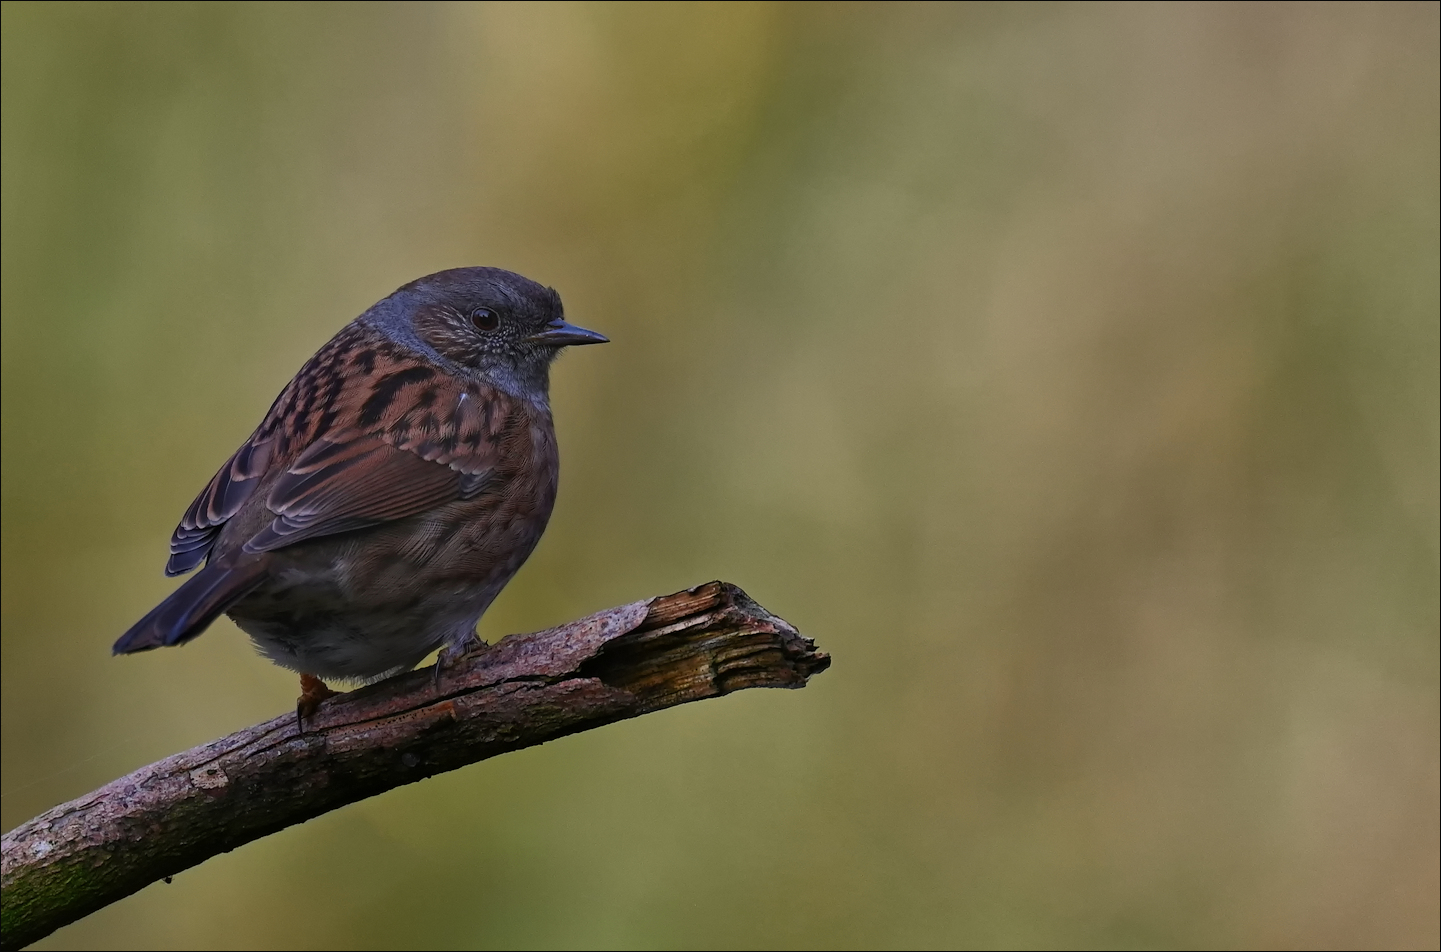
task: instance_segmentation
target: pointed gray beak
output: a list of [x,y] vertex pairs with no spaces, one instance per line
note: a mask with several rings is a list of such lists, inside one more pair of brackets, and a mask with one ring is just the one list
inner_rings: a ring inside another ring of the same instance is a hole
[[548,324],[545,329],[528,337],[528,341],[550,345],[556,347],[603,343],[609,342],[609,338],[599,333],[573,325],[561,319],[556,319]]

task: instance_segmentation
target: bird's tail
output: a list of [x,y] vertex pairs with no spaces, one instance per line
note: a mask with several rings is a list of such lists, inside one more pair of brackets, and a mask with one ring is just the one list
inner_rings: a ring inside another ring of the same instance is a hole
[[127,631],[113,646],[113,654],[125,654],[184,643],[202,633],[217,617],[259,585],[264,579],[266,573],[261,565],[253,562],[242,566],[223,566],[208,565],[187,581]]

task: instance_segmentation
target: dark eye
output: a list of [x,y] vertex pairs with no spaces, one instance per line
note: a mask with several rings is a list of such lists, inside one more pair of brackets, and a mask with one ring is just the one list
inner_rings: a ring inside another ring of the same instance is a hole
[[487,307],[480,307],[473,310],[470,314],[470,320],[477,329],[484,331],[493,331],[499,326],[500,318],[497,312]]

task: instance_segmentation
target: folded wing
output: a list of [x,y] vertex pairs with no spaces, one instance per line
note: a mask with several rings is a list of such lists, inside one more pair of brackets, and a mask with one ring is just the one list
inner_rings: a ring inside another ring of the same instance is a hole
[[358,529],[415,515],[452,501],[473,497],[484,488],[485,474],[465,474],[446,464],[427,460],[407,450],[396,448],[378,437],[366,436],[342,442],[322,439],[311,445],[276,481],[267,496],[266,507],[276,516],[269,525],[244,543],[245,552],[265,552],[310,539]]
[[183,574],[199,566],[212,552],[226,524],[263,489],[263,504],[273,519],[240,546],[247,553],[267,552],[308,540],[412,516],[454,500],[469,499],[483,492],[500,464],[530,423],[524,403],[502,392],[440,372],[354,324],[313,357],[278,398],[261,426],[218,472],[191,505],[172,536],[167,575]]

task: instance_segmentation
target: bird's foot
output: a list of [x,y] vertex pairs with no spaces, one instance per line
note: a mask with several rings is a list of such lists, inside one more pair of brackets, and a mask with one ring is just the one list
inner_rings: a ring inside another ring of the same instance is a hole
[[441,648],[433,668],[432,680],[435,690],[439,692],[443,675],[469,655],[476,654],[486,649],[490,646],[480,639],[473,629],[456,642],[448,643]]
[[300,674],[301,694],[297,701],[296,712],[298,732],[304,734],[304,719],[314,715],[323,701],[340,693],[331,689],[318,677],[308,674]]

